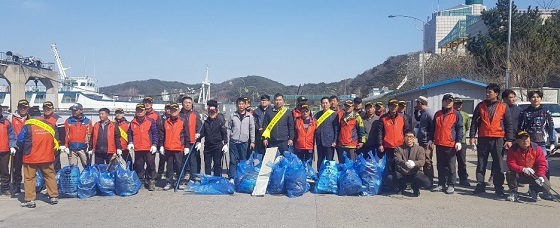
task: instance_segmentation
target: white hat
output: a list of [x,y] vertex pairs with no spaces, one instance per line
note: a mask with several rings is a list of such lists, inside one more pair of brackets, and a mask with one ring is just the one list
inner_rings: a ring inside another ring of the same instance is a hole
[[424,96],[419,96],[417,99],[418,102],[419,100],[422,104],[427,105],[428,103],[428,98],[427,98]]

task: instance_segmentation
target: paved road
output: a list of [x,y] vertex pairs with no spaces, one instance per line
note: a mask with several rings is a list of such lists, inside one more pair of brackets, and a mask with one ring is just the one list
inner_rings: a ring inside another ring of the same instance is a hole
[[[19,199],[0,197],[0,227],[89,227],[93,226],[114,227],[146,227],[150,226],[167,227],[183,225],[189,227],[199,226],[204,227],[341,227],[403,226],[420,227],[524,227],[528,226],[549,227],[558,227],[557,214],[560,208],[560,203],[546,201],[513,203],[495,197],[490,187],[488,193],[478,196],[470,195],[471,188],[457,188],[456,194],[449,195],[424,191],[418,199],[405,196],[384,195],[369,197],[343,197],[332,195],[317,195],[308,193],[301,197],[292,199],[282,196],[252,197],[246,194],[236,194],[232,196],[205,196],[161,191],[149,192],[143,189],[138,195],[127,197],[95,197],[87,199],[61,199],[59,204],[54,206],[48,205],[44,196],[39,197],[36,209],[19,208]],[[560,190],[560,158],[553,158],[551,162],[552,168],[552,183],[555,188]],[[473,178],[476,156],[472,152],[468,156],[468,172]],[[526,187],[521,190],[527,191]]]

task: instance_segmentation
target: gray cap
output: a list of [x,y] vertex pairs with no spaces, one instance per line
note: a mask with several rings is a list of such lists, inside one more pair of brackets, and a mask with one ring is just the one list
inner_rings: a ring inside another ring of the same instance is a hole
[[83,106],[79,103],[76,103],[72,105],[69,109],[69,110],[74,111],[79,110],[83,110]]

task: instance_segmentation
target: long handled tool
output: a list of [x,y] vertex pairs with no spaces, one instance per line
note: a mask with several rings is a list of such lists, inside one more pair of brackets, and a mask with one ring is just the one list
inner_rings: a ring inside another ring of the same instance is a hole
[[[560,202],[560,194],[553,189],[552,188],[549,182],[543,181],[545,182],[541,182],[539,179],[539,177],[534,174],[531,174],[531,176],[539,186],[543,187],[543,188],[546,192],[547,193],[553,196],[553,201],[558,202]],[[555,194],[552,194],[553,193]]]
[[14,155],[10,154],[9,160],[10,166],[10,187],[11,191],[13,191],[15,189],[14,182],[14,177],[13,177],[15,169],[14,166],[15,158],[14,160]]
[[[196,142],[198,139],[199,138],[195,139],[195,143],[192,144],[190,148],[190,152],[187,156],[184,163],[180,173],[179,174],[176,184],[175,189],[174,187],[174,192],[177,192],[178,188],[183,177],[184,172],[186,168],[186,166],[189,162],[190,156],[194,153],[196,153],[193,150],[197,142]],[[204,120],[203,123],[200,127],[197,132],[197,134],[200,134],[201,130],[202,130],[204,125]],[[191,167],[191,169],[196,169],[196,167]]]

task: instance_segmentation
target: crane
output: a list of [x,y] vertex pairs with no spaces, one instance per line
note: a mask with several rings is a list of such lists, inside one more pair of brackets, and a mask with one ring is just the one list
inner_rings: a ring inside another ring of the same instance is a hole
[[60,57],[58,53],[56,43],[52,43],[51,46],[52,51],[53,51],[57,66],[59,70],[60,76],[61,74],[61,79],[63,82],[67,79],[66,70],[71,69],[69,68],[64,68],[61,61]]
[[210,94],[210,85],[211,85],[209,80],[208,77],[209,68],[207,64],[206,67],[206,73],[204,81],[201,84],[201,89],[199,95],[198,103],[206,105],[207,100],[208,101]]

